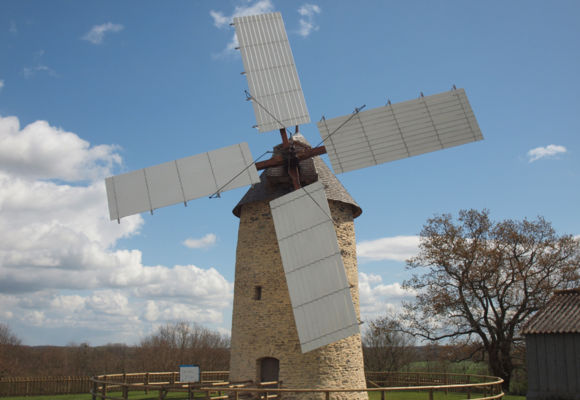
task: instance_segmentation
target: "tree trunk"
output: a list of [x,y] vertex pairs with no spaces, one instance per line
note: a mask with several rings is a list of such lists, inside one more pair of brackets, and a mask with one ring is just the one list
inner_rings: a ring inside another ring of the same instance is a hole
[[504,393],[508,393],[509,391],[511,377],[513,370],[513,366],[511,360],[511,354],[505,354],[500,351],[496,346],[492,346],[488,349],[489,363],[489,367],[493,375],[502,378],[504,381],[502,387]]

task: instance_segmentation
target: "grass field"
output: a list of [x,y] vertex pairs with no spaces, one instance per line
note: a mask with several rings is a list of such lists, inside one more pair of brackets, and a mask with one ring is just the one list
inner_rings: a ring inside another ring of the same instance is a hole
[[[2,400],[91,400],[91,394],[79,394],[77,395],[65,395],[16,397],[3,397]],[[395,392],[386,394],[387,400],[428,400],[428,392]],[[466,399],[466,395],[461,393],[448,393],[447,395],[443,392],[434,392],[434,400],[457,400]],[[141,392],[132,392],[128,398],[138,400],[158,400],[157,392],[150,392],[148,395]],[[187,399],[187,393],[168,393],[166,399]],[[521,396],[505,395],[504,400],[525,400],[525,396]],[[369,395],[369,400],[380,400],[380,392],[371,392]],[[121,397],[121,393],[111,393],[109,395]],[[475,399],[479,396],[473,395],[472,398]]]

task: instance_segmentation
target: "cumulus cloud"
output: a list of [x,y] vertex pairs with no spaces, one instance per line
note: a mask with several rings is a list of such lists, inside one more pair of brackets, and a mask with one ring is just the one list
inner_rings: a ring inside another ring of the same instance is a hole
[[197,239],[190,238],[186,239],[183,243],[186,247],[191,248],[206,248],[211,246],[215,244],[217,239],[216,235],[212,233],[208,233],[201,238]]
[[[183,312],[179,319],[196,316],[198,322],[216,322],[222,319],[224,309],[230,306],[234,286],[213,268],[206,269],[192,265],[180,266],[148,266],[143,264],[141,251],[137,249],[115,249],[118,240],[138,234],[144,222],[140,215],[125,218],[122,224],[111,223],[108,218],[106,194],[103,178],[122,162],[116,146],[91,144],[74,133],[53,127],[47,121],[36,121],[21,129],[18,117],[0,117],[0,307],[1,315],[28,332],[36,327],[43,328],[63,329],[70,327],[105,331],[109,341],[136,341],[138,333],[149,331],[151,321],[165,322]],[[94,320],[101,321],[96,329]]]
[[399,283],[383,284],[381,276],[374,274],[368,274],[363,272],[359,272],[359,287],[360,301],[361,319],[366,320],[373,319],[383,314],[387,311],[392,312],[399,309],[403,300],[410,301],[415,297],[416,293],[412,290],[406,291]]
[[93,44],[97,45],[102,43],[106,34],[111,33],[118,32],[124,29],[124,26],[120,24],[116,24],[111,22],[109,22],[102,24],[93,26],[81,39],[88,41]]
[[363,241],[357,244],[357,255],[361,258],[375,261],[382,260],[388,260],[403,261],[414,256],[418,253],[418,248],[420,239],[419,236],[394,236],[367,241]]
[[318,30],[319,26],[315,23],[314,19],[315,15],[320,14],[321,10],[319,6],[314,4],[310,4],[306,3],[299,8],[298,13],[302,16],[299,20],[299,28],[298,32],[302,37],[306,37],[310,35],[314,31]]
[[121,163],[121,157],[116,153],[118,147],[110,145],[102,145],[92,146],[77,135],[49,125],[48,121],[36,121],[22,128],[17,117],[0,117],[0,170],[8,173],[12,176],[33,179],[59,179],[67,181],[90,180],[102,179],[105,175],[110,175],[112,168]]
[[[226,15],[222,12],[213,10],[210,11],[210,15],[214,21],[214,25],[218,28],[229,28],[230,23],[232,23],[234,17],[238,17],[274,12],[274,7],[270,0],[259,0],[254,3],[250,3],[245,5],[235,7],[234,12],[230,15]],[[214,56],[221,57],[235,54],[235,50],[239,45],[236,34],[234,33],[231,40],[223,51]]]
[[557,155],[566,153],[568,151],[564,146],[551,144],[545,147],[539,147],[529,150],[527,154],[530,163],[538,160],[544,158],[552,158],[557,156]]

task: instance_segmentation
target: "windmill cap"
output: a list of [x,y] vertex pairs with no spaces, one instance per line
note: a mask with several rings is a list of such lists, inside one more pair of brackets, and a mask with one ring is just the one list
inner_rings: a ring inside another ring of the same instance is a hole
[[[362,210],[352,197],[320,157],[316,156],[311,159],[319,181],[323,184],[327,198],[351,206],[354,219],[362,214]],[[282,196],[293,191],[293,186],[286,184],[275,184],[270,181],[266,170],[260,176],[260,182],[249,189],[232,211],[235,216],[240,217],[242,206],[249,203],[270,201]],[[305,138],[298,133],[292,136],[292,140],[310,146]]]

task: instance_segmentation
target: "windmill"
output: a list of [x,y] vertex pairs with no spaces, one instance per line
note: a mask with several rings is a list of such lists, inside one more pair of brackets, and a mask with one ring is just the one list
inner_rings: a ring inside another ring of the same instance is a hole
[[[298,132],[298,126],[309,123],[309,116],[280,12],[233,18],[249,89],[246,96],[251,99],[259,132],[279,131],[282,142],[269,160],[254,162],[246,142],[108,178],[106,184],[111,221],[123,217],[207,196],[219,196],[222,192],[239,187],[253,185],[245,198],[261,190],[269,192],[251,201],[242,200],[233,213],[241,217],[236,270],[232,332],[232,374],[239,378],[247,377],[241,370],[248,370],[252,380],[282,379],[287,386],[298,387],[301,381],[315,383],[361,386],[364,382],[359,330],[358,295],[356,284],[356,259],[352,221],[361,211],[318,156],[327,153],[335,173],[341,173],[463,144],[483,139],[464,90],[455,88],[451,91],[367,110],[357,109],[351,114],[318,122],[322,145],[311,147]],[[278,277],[272,279],[281,297],[268,306],[265,301],[265,287],[251,282],[268,273],[268,262],[280,265]],[[245,330],[248,325],[258,331],[261,323],[268,328],[273,341],[289,335],[289,341],[266,343],[269,339]],[[261,308],[242,314],[249,303],[239,300],[242,296],[260,304]],[[264,260],[248,264],[240,259],[268,253]],[[248,220],[255,229],[242,240],[242,230]],[[257,243],[256,253],[243,253]],[[289,137],[288,127],[296,127],[295,134]],[[341,368],[344,373],[337,375],[333,371]],[[258,272],[247,265],[265,269]],[[243,212],[253,217],[244,220]],[[260,178],[257,170],[266,170]],[[344,251],[349,244],[352,251]]]

